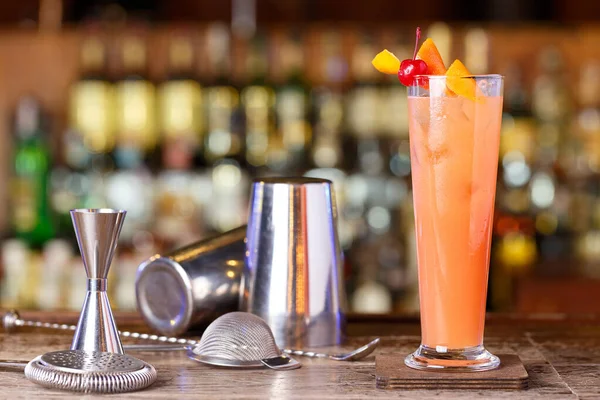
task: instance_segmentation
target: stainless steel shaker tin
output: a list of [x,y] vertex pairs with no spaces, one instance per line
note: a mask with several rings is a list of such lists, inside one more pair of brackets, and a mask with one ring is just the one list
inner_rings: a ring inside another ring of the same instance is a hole
[[346,301],[342,275],[342,257],[337,230],[337,212],[332,183],[328,180],[312,178],[266,178],[255,180],[252,187],[247,234],[244,286],[249,294],[243,298],[242,309],[262,317],[269,324],[280,347],[315,347],[339,344],[343,339],[345,331],[345,319]]
[[202,330],[218,317],[226,313],[239,310],[240,296],[243,296],[242,277],[244,262],[246,226],[243,226],[217,236],[194,243],[165,255],[155,255],[138,266],[135,285],[137,304],[139,311],[148,325],[163,335],[179,335],[189,331]]

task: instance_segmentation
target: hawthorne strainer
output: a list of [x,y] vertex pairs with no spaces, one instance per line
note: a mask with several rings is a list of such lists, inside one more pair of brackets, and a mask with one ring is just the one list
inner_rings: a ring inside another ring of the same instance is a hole
[[139,359],[123,354],[103,352],[90,352],[77,350],[54,351],[39,356],[27,363],[16,361],[0,361],[0,367],[19,368],[24,368],[25,376],[31,381],[48,388],[67,390],[88,393],[120,393],[140,390],[153,384],[157,377],[156,369],[151,365]]
[[283,353],[277,346],[272,332],[267,323],[259,317],[250,313],[242,312],[231,312],[220,317],[211,323],[204,333],[198,345],[187,348],[188,357],[200,362],[212,365],[226,367],[250,368],[266,366],[272,369],[283,370],[299,368],[301,364]]

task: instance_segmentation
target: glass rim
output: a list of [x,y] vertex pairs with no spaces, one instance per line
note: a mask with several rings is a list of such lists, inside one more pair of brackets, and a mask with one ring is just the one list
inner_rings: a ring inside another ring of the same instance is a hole
[[[483,79],[488,79],[492,78],[497,79],[504,79],[504,76],[499,74],[474,74],[470,75],[460,76],[455,76],[449,77],[452,78]],[[441,80],[439,79],[444,79],[450,78],[444,75],[415,75],[413,79],[421,78],[436,79]]]
[[80,208],[76,209],[71,209],[70,211],[71,213],[88,214],[121,214],[126,213],[126,210],[121,209],[103,208]]

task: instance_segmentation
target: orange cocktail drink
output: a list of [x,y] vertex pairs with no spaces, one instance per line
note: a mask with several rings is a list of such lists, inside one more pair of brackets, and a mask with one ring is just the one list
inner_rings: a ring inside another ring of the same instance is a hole
[[409,129],[419,284],[422,342],[418,349],[405,359],[405,364],[412,368],[429,370],[484,371],[498,367],[501,361],[484,348],[483,339],[492,226],[496,186],[500,131],[503,97],[503,78],[498,75],[472,75],[460,60],[456,60],[447,68],[432,38],[426,39],[417,51],[421,30],[417,27],[414,58],[401,61],[386,48],[374,57],[372,64],[379,72],[397,75],[400,82],[408,87]]
[[[497,75],[455,77],[439,76],[418,77],[409,89],[408,108],[415,224],[418,264],[422,342],[418,350],[406,358],[407,365],[416,368],[443,368],[473,370],[485,370],[497,367],[500,361],[483,347],[483,338],[491,239],[495,198],[502,105],[502,77]],[[469,96],[457,95],[447,88],[457,86],[471,85]],[[460,80],[450,83],[449,79]]]

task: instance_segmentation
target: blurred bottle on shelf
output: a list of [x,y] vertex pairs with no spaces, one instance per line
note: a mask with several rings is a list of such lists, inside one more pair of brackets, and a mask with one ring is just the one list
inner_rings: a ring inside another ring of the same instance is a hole
[[382,100],[382,88],[379,84],[377,72],[370,64],[370,59],[374,51],[374,38],[367,33],[361,32],[353,49],[350,69],[354,83],[347,93],[345,107],[345,122],[344,149],[345,161],[349,164],[345,167],[350,171],[349,182],[348,201],[356,207],[360,212],[363,228],[362,236],[378,235],[388,230],[390,218],[388,209],[381,208],[385,191],[383,179],[386,169],[386,161],[381,142]]
[[[390,294],[385,285],[382,284],[375,280],[369,279],[360,283],[354,291],[351,304],[353,312],[357,313],[372,314],[387,314],[393,312],[393,302]],[[356,279],[360,282],[362,279]]]
[[41,107],[37,99],[27,96],[19,100],[16,111],[14,132],[16,140],[14,150],[13,173],[10,195],[12,224],[16,237],[22,239],[30,246],[40,248],[55,235],[55,227],[50,203],[49,188],[49,181],[52,162],[47,135],[43,123]]
[[[390,103],[400,107],[406,106],[406,93],[400,90],[389,90],[382,81],[382,77],[369,62],[375,52],[376,38],[368,34],[361,34],[353,50],[351,69],[355,83],[347,97],[346,117],[347,125],[347,154],[353,162],[352,172],[348,180],[348,201],[355,210],[359,210],[363,228],[358,233],[353,254],[360,258],[359,252],[368,252],[364,255],[371,258],[370,266],[355,261],[354,277],[367,276],[364,267],[376,270],[376,279],[365,277],[363,287],[370,288],[368,293],[372,293],[375,287],[374,282],[379,281],[393,304],[401,303],[400,299],[406,292],[405,233],[398,222],[402,219],[401,207],[409,194],[407,180],[410,171],[407,141],[407,121],[396,119],[390,115],[401,114],[396,110],[390,109]],[[396,164],[403,161],[407,164],[403,167]],[[361,288],[357,287],[357,293],[361,293]],[[402,161],[401,153],[405,156]]]
[[40,309],[39,296],[39,288],[51,282],[46,282],[42,280],[43,276],[43,256],[41,250],[34,248],[29,248],[27,252],[26,264],[20,266],[24,269],[23,277],[25,279],[19,282],[18,291],[18,303],[21,308],[30,309]]
[[[404,85],[398,84],[396,76],[389,76],[389,83],[380,89],[381,95],[380,106],[382,110],[380,118],[381,141],[385,162],[385,202],[392,213],[392,218],[398,222],[391,224],[392,232],[400,242],[397,248],[402,248],[406,238],[406,233],[402,231],[402,214],[399,210],[410,195],[409,190],[411,169],[410,160],[410,148],[408,138],[408,120],[407,91]],[[413,57],[406,42],[407,35],[397,34],[392,47],[399,56],[405,58]],[[390,274],[401,275],[400,268],[390,269]]]
[[117,259],[118,274],[112,276],[114,281],[108,284],[114,286],[113,293],[115,301],[115,308],[122,311],[132,311],[136,309],[135,280],[138,264],[145,256],[140,257],[136,252],[127,250],[119,252]]
[[199,202],[193,192],[196,187],[196,183],[201,177],[193,171],[169,168],[162,171],[156,178],[154,185],[155,192],[154,207],[156,211],[149,228],[165,248],[171,248],[181,243],[189,242],[203,233],[204,228],[201,220],[203,203]]
[[231,71],[231,40],[230,33],[225,24],[215,23],[208,27],[206,34],[206,42],[208,61],[211,76],[210,83],[206,89],[206,135],[204,147],[204,155],[207,165],[212,166],[215,162],[224,158],[235,158],[239,162],[243,156],[243,145],[239,111],[239,90],[232,84]]
[[[242,224],[245,220],[246,194],[249,183],[246,160],[249,156],[247,148],[248,143],[244,135],[244,123],[249,114],[245,114],[245,107],[253,107],[248,103],[256,99],[248,99],[247,87],[240,90],[237,83],[233,83],[231,59],[233,53],[230,33],[224,24],[214,24],[209,27],[206,38],[212,79],[211,84],[207,89],[207,140],[205,146],[205,157],[210,167],[204,182],[211,186],[207,199],[205,215],[208,229],[213,232],[223,232]],[[242,61],[246,67],[243,74],[247,84],[254,80],[258,87],[265,80],[265,61],[257,51],[246,40],[236,45],[243,46],[248,52]],[[257,111],[256,119],[262,121],[264,108]],[[264,48],[264,42],[250,41],[250,43],[261,45],[260,49]]]
[[343,98],[342,94],[326,87],[313,88],[312,95],[312,101],[314,105],[314,139],[312,149],[312,160],[311,164],[319,168],[341,168],[343,160],[341,144],[343,113]]
[[527,186],[531,178],[533,165],[536,161],[535,146],[535,139],[537,123],[532,114],[529,103],[527,93],[523,86],[521,70],[516,64],[510,64],[505,74],[505,104],[502,119],[502,130],[500,142],[499,167],[499,175],[500,181],[498,187],[499,194],[498,199],[500,213],[504,214],[524,217],[530,215],[532,211],[530,194],[528,192]]
[[27,275],[28,271],[27,267],[29,259],[29,250],[26,244],[21,239],[8,239],[3,242],[1,247],[2,273],[2,283],[0,287],[0,296],[1,306],[5,308],[16,308],[21,306],[20,297],[21,290],[27,281]]
[[[72,257],[66,267],[68,274],[65,281],[68,283],[67,300],[65,306],[66,309],[80,311],[84,300],[86,296],[87,288],[81,283],[86,281],[87,277],[83,266],[81,257]],[[111,285],[110,279],[113,275],[109,273],[109,282],[108,286],[110,291],[114,285]]]
[[503,181],[511,187],[522,187],[527,183],[530,176],[530,170],[535,160],[536,155],[535,151],[536,127],[536,121],[532,113],[528,94],[524,86],[522,70],[516,63],[510,63],[504,74],[505,82],[504,111],[502,117],[502,132],[500,140],[500,161],[504,164],[504,157],[514,158],[518,156],[522,163],[503,170]]
[[123,243],[131,243],[135,232],[146,230],[154,214],[153,204],[154,190],[150,167],[156,169],[159,165],[159,137],[155,118],[156,105],[155,86],[147,77],[146,71],[147,65],[146,45],[142,37],[132,34],[122,39],[120,50],[121,57],[122,77],[116,84],[116,145],[114,151],[116,170],[106,177],[105,188],[106,201],[111,208],[128,210],[127,223],[123,227],[120,237]]
[[435,22],[429,25],[424,36],[432,39],[436,45],[441,56],[442,60],[452,60],[457,57],[453,57],[454,51],[452,44],[454,39],[452,31],[449,25],[443,22]]
[[42,259],[39,285],[33,288],[34,293],[38,296],[36,300],[39,308],[49,310],[64,309],[67,301],[66,293],[68,289],[66,283],[69,276],[68,266],[74,255],[73,249],[70,243],[61,239],[56,239],[47,243],[42,254]]
[[568,136],[565,132],[568,119],[571,115],[571,100],[569,96],[567,82],[564,75],[564,62],[560,51],[554,47],[547,47],[542,49],[539,55],[539,73],[534,79],[532,94],[532,108],[535,117],[538,121],[539,127],[537,136],[538,162],[545,164],[551,164],[559,160],[559,149],[564,149],[568,142]]
[[172,39],[169,49],[169,78],[159,86],[160,123],[159,128],[162,133],[162,156],[161,169],[156,178],[155,187],[155,207],[156,211],[153,222],[154,231],[165,247],[169,248],[176,244],[195,238],[201,227],[199,204],[194,198],[191,192],[192,184],[197,174],[192,168],[196,154],[200,153],[203,141],[204,119],[203,91],[201,86],[194,76],[194,50],[190,37],[178,36]]
[[114,86],[107,73],[107,51],[103,36],[91,33],[84,37],[80,51],[80,71],[78,80],[71,86],[69,96],[68,120],[69,124],[62,141],[63,162],[56,164],[52,172],[52,203],[59,219],[59,236],[71,238],[73,230],[69,210],[76,208],[105,207],[103,174],[113,169],[113,161],[110,156],[115,146],[115,134],[114,117],[115,97]]
[[[412,277],[414,273],[414,265],[411,260],[411,253],[417,249],[409,247],[413,245],[414,233],[412,226],[414,215],[406,213],[406,209],[412,209],[412,194],[410,190],[411,165],[408,126],[407,88],[397,82],[397,76],[386,77],[392,82],[380,88],[380,105],[382,112],[380,119],[380,140],[384,163],[384,171],[380,175],[383,185],[383,196],[378,206],[389,214],[389,226],[381,232],[378,258],[381,265],[381,279],[393,296],[395,311],[415,311],[415,295],[418,304],[418,290],[417,283]],[[400,55],[410,53],[405,35],[396,35],[394,49]],[[377,215],[374,210],[383,216],[381,209],[372,209],[367,216],[372,218]]]
[[409,191],[400,208],[400,225],[404,239],[404,271],[403,275],[404,281],[404,286],[402,295],[398,302],[400,310],[413,313],[418,312],[420,305],[419,300],[418,271],[416,238],[412,192]]
[[349,162],[355,162],[354,168],[368,175],[377,176],[384,168],[385,161],[379,147],[379,139],[382,116],[381,110],[382,98],[381,86],[378,81],[379,75],[369,62],[375,50],[373,39],[369,34],[362,32],[358,38],[358,42],[353,49],[351,64],[351,69],[354,85],[348,92],[346,96],[345,114],[347,135],[345,139],[347,141],[346,154],[350,153]]
[[327,31],[320,34],[316,59],[320,61],[318,65],[319,75],[324,78],[320,85],[313,87],[311,100],[312,108],[314,136],[313,134],[312,159],[311,164],[318,168],[334,168],[339,169],[344,167],[344,159],[342,145],[342,136],[344,128],[344,98],[341,86],[346,77],[348,67],[347,62],[340,51],[340,36],[334,32]]
[[312,126],[312,146],[308,150],[311,156],[305,158],[305,165],[310,168],[305,174],[306,176],[332,180],[334,189],[338,212],[338,230],[340,242],[343,251],[347,251],[351,246],[355,236],[356,226],[356,220],[348,212],[347,173],[342,169],[344,157],[342,150],[343,119],[344,113],[343,93],[340,86],[344,79],[347,72],[347,63],[340,51],[340,38],[336,33],[329,31],[319,33],[314,59],[318,60],[317,69],[323,80],[317,85],[312,87],[310,95],[310,109],[306,113],[306,123],[310,122]]
[[230,159],[224,159],[217,162],[210,172],[211,182],[211,198],[206,210],[207,221],[214,232],[224,232],[235,228],[244,224],[247,220],[248,199],[250,183],[250,179],[247,171],[241,168],[237,161]]
[[311,149],[312,155],[310,164],[318,168],[330,168],[339,169],[342,165],[343,158],[341,144],[343,109],[343,98],[341,94],[326,87],[313,88],[312,101],[314,105],[314,141]]
[[542,49],[539,58],[540,74],[535,78],[532,95],[532,104],[534,115],[538,121],[537,142],[538,153],[529,185],[530,197],[534,212],[548,217],[537,221],[537,238],[543,274],[567,274],[568,263],[564,262],[572,252],[569,229],[569,216],[570,186],[563,179],[574,167],[572,154],[576,144],[569,132],[569,120],[572,115],[572,104],[565,76],[563,56],[554,46]]
[[534,226],[535,218],[528,186],[536,160],[535,143],[537,123],[532,113],[528,94],[524,86],[522,71],[518,64],[510,63],[504,73],[505,81],[504,111],[502,117],[502,130],[500,139],[499,168],[496,204],[496,217],[494,230],[495,244],[493,252],[489,293],[490,305],[502,309],[511,308],[513,285],[516,278],[532,271],[538,256]]
[[[150,165],[158,160],[154,158],[160,138],[156,122],[156,86],[147,78],[147,47],[144,38],[133,33],[122,39],[120,48],[121,64],[121,78],[116,84],[116,126],[117,134],[116,147],[114,153],[117,168],[122,169],[134,168],[144,163],[144,159],[148,158]],[[155,163],[152,167],[156,167]]]
[[485,74],[489,73],[489,56],[490,58],[489,37],[487,31],[484,29],[479,27],[475,27],[467,30],[467,31],[464,35],[464,63],[469,66],[469,70],[472,74],[477,75]]
[[588,183],[586,200],[592,204],[585,204],[589,206],[589,217],[590,215],[589,228],[585,231],[579,233],[576,237],[575,249],[578,257],[577,261],[579,267],[577,272],[582,276],[589,278],[596,279],[600,278],[600,184],[596,179]]
[[276,114],[275,107],[275,92],[273,87],[267,84],[268,62],[268,52],[267,43],[260,37],[246,42],[246,53],[244,63],[246,73],[245,80],[246,85],[241,92],[241,107],[243,111],[245,126],[245,156],[250,168],[258,173],[263,173],[268,168],[279,169],[285,167],[285,155],[282,147],[283,143],[277,134],[275,123]]
[[89,168],[91,159],[94,155],[110,153],[114,149],[115,141],[114,116],[114,87],[107,75],[106,66],[107,57],[105,44],[100,36],[90,35],[85,37],[81,46],[80,61],[80,75],[78,80],[70,87],[69,126],[79,138],[64,142],[65,154],[68,165],[79,170]]
[[577,87],[577,97],[579,108],[573,124],[573,131],[578,145],[575,164],[577,181],[577,185],[573,190],[569,213],[570,223],[574,237],[574,246],[579,268],[578,272],[584,276],[592,278],[600,278],[600,207],[600,192],[597,179],[600,169],[600,64],[596,61],[584,61],[581,66],[579,80]]
[[[379,136],[381,103],[381,88],[377,83],[377,72],[369,65],[374,49],[373,37],[362,30],[357,34],[350,58],[350,71],[353,84],[345,93],[343,149],[344,169],[349,173],[346,182],[346,215],[355,227],[353,245],[349,252],[349,260],[351,264],[350,274],[352,278],[350,285],[356,291],[361,282],[370,285],[377,280],[380,269],[377,259],[370,254],[369,263],[361,262],[372,250],[374,238],[388,229],[390,220],[388,210],[381,208],[380,199],[385,192],[379,175],[384,171],[384,156],[380,148]],[[362,307],[358,301],[353,301],[353,307]],[[386,288],[386,296],[390,296]]]
[[574,120],[574,128],[575,136],[579,139],[580,149],[579,153],[581,157],[576,164],[577,170],[587,177],[590,175],[598,176],[600,173],[600,62],[596,61],[583,61],[580,70],[579,81],[577,87],[577,94],[579,106],[579,110]]
[[351,252],[354,261],[363,267],[354,273],[353,280],[351,302],[352,311],[357,313],[378,314],[385,314],[393,311],[393,298],[387,286],[379,278],[381,269],[377,259],[373,255],[377,253],[377,242],[372,241],[363,241],[356,243]]
[[310,101],[308,88],[302,74],[304,65],[304,52],[301,39],[297,32],[291,32],[283,37],[277,48],[279,59],[275,65],[283,74],[285,80],[283,84],[278,86],[276,90],[276,104],[277,130],[287,157],[286,174],[299,175],[306,167],[309,160],[308,156],[312,142],[312,127],[309,120]]
[[196,153],[200,152],[204,139],[205,122],[203,98],[203,90],[194,73],[194,48],[191,37],[178,35],[171,40],[169,47],[169,72],[168,79],[159,86],[158,91],[159,130],[163,133],[161,138],[162,146],[162,164],[168,164],[173,166],[177,163],[181,163],[178,169],[185,169],[189,168]]

